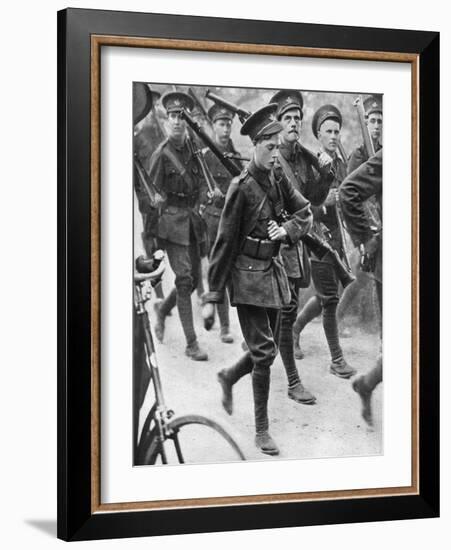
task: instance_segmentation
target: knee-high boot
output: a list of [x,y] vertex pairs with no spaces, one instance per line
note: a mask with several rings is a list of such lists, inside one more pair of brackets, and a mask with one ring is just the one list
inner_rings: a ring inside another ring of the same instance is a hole
[[252,374],[252,383],[254,402],[255,425],[256,431],[255,441],[256,445],[264,454],[275,455],[279,454],[279,449],[269,434],[268,403],[270,383],[270,371],[269,367],[264,368],[254,367]]
[[234,384],[241,378],[252,371],[253,367],[253,363],[249,352],[247,352],[232,366],[228,368],[225,368],[218,372],[217,377],[222,389],[222,404],[224,408],[230,416],[233,412],[233,398],[232,389]]

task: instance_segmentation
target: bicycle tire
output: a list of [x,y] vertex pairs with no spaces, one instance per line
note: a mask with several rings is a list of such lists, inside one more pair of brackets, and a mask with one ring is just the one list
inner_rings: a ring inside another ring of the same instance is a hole
[[[165,442],[172,438],[177,455],[178,453],[177,449],[178,441],[178,435],[181,429],[193,425],[202,425],[212,429],[225,441],[236,456],[238,460],[246,460],[244,455],[239,446],[230,434],[217,422],[207,417],[200,415],[193,414],[176,417],[169,422],[167,428],[173,435],[167,438]],[[151,465],[155,464],[158,458],[162,456],[162,449],[155,430],[152,430],[147,437],[142,440],[141,448],[139,453],[141,465]],[[185,461],[178,456],[179,464]]]

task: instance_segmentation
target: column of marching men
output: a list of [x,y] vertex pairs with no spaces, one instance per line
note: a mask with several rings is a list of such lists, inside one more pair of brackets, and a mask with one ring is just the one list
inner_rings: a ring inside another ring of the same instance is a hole
[[[382,378],[382,359],[378,356],[375,368],[364,376],[355,377],[356,369],[346,361],[341,345],[337,311],[340,301],[350,303],[368,282],[362,271],[372,272],[381,308],[382,239],[381,233],[382,161],[382,101],[377,97],[369,96],[359,108],[364,112],[367,140],[347,157],[340,140],[341,129],[346,123],[340,110],[333,104],[322,105],[314,112],[310,125],[318,144],[318,153],[310,151],[301,141],[304,109],[304,95],[298,90],[282,90],[273,95],[269,103],[250,113],[240,110],[241,135],[248,136],[252,144],[251,159],[243,159],[231,140],[232,124],[238,124],[236,106],[226,101],[213,103],[203,118],[207,120],[216,149],[234,163],[240,175],[234,179],[214,152],[189,131],[184,113],[196,116],[196,103],[191,94],[172,90],[162,96],[152,91],[154,106],[159,100],[167,116],[166,137],[161,130],[152,138],[161,141],[145,164],[155,193],[152,200],[135,179],[135,189],[144,226],[143,240],[146,251],[163,248],[175,277],[174,286],[165,297],[159,288],[152,325],[159,341],[164,342],[166,320],[176,306],[186,342],[185,354],[194,361],[208,361],[208,355],[198,342],[193,316],[192,292],[204,287],[203,302],[212,320],[216,310],[220,328],[220,341],[231,345],[238,336],[230,334],[229,305],[236,307],[243,338],[243,354],[237,362],[219,371],[218,379],[222,392],[222,405],[229,415],[233,413],[233,386],[244,376],[251,375],[254,404],[256,446],[265,454],[278,455],[279,449],[269,430],[268,401],[270,386],[270,368],[279,350],[286,374],[288,398],[305,405],[315,405],[317,398],[302,382],[302,374],[295,361],[304,357],[303,328],[320,314],[330,357],[330,373],[342,379],[353,379],[353,388],[362,399],[362,417],[372,426],[371,395]],[[342,264],[350,270],[345,227],[357,250],[358,265],[345,281],[336,266]],[[329,246],[328,251],[320,254],[309,244],[312,235]],[[300,294],[311,282],[315,292],[300,309]],[[208,264],[208,280],[202,284],[202,264]],[[157,117],[154,112],[154,125],[158,130]]]

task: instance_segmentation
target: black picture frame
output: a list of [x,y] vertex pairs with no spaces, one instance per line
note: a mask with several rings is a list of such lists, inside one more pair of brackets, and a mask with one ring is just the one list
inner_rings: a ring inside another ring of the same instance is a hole
[[[78,9],[69,9],[58,12],[58,537],[67,540],[79,540],[206,532],[435,517],[439,514],[439,170],[439,33],[430,32],[259,21]],[[420,375],[418,388],[419,424],[418,495],[353,498],[211,507],[126,511],[98,513],[93,509],[91,424],[92,383],[92,306],[91,159],[91,61],[93,36],[148,37],[176,40],[291,46],[348,52],[394,52],[417,55],[419,112],[418,125],[419,261],[418,326]]]

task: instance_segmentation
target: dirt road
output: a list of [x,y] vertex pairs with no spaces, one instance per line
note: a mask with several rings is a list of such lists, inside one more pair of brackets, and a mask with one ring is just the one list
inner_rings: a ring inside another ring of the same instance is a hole
[[[285,372],[279,355],[272,367],[269,406],[270,430],[281,451],[280,458],[296,458],[366,456],[382,453],[382,385],[376,390],[373,400],[375,423],[374,431],[369,431],[360,415],[360,400],[352,389],[350,380],[342,380],[329,373],[329,360],[327,346],[321,323],[315,320],[304,331],[301,342],[306,358],[297,362],[304,385],[317,396],[317,404],[312,406],[297,404],[287,397],[287,385]],[[272,458],[260,453],[254,446],[254,427],[252,389],[250,377],[245,377],[236,384],[234,390],[234,411],[232,417],[226,414],[220,403],[221,392],[216,377],[218,370],[233,363],[243,353],[241,349],[241,335],[235,309],[231,307],[231,330],[235,338],[234,344],[225,344],[220,341],[217,322],[209,333],[203,329],[197,297],[193,294],[193,305],[199,341],[209,354],[209,362],[195,362],[184,355],[184,339],[176,309],[167,320],[164,344],[157,344],[157,353],[166,401],[176,414],[197,413],[208,415],[221,423],[234,437],[249,460],[267,460]],[[341,341],[347,359],[361,374],[371,368],[379,348],[378,335],[362,332],[355,328],[352,337]],[[206,462],[231,459],[220,453],[214,439],[207,435],[193,435],[188,444],[197,448],[197,453],[192,460]],[[149,307],[153,319],[153,307]]]

